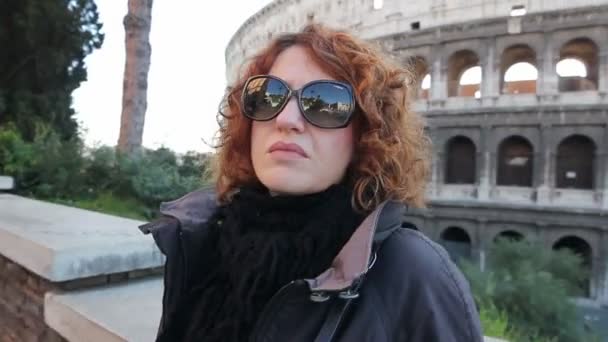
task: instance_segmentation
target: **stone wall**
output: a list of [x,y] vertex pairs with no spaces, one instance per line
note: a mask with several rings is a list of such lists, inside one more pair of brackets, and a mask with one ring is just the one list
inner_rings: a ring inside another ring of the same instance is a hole
[[0,342],[42,341],[46,342],[67,341],[45,324],[43,310],[45,293],[50,292],[66,292],[123,283],[136,279],[153,277],[162,275],[162,267],[97,276],[62,282],[51,282],[33,273],[0,254]]
[[[141,283],[142,278],[161,279],[164,261],[151,236],[144,236],[138,228],[143,222],[30,199],[10,194],[0,193],[0,342],[23,341],[85,341],[90,342],[127,341],[134,340],[123,333],[117,335],[115,326],[105,324],[97,316],[105,313],[128,325],[122,332],[142,326],[142,322],[134,318],[132,312],[139,310],[131,307],[138,305],[144,309],[138,314],[147,330],[154,331],[156,316],[160,316],[160,306],[144,305],[145,299],[135,303],[132,298],[145,293],[141,288],[118,299],[111,296],[103,302],[87,306],[87,297],[73,303],[76,307],[83,304],[85,309],[76,309],[70,306],[63,310],[72,316],[49,310],[49,298],[81,297],[81,293],[106,293],[111,289],[123,287],[131,288],[134,284]],[[108,333],[101,338],[94,339],[90,333],[91,327]],[[157,285],[149,300],[154,303],[160,302]],[[115,314],[122,306],[130,310],[120,317]],[[146,321],[151,321],[151,329],[146,326]],[[151,340],[146,336],[135,340]],[[99,309],[106,304],[106,313]],[[116,336],[110,340],[104,336]]]
[[56,286],[34,274],[19,265],[0,255],[0,341],[4,342],[39,341],[51,342],[66,341],[44,323],[43,313],[44,294],[48,291],[54,290]]

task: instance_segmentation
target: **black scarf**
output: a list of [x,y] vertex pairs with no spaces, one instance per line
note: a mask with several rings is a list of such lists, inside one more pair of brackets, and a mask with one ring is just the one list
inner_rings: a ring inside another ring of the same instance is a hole
[[271,297],[284,285],[296,279],[314,278],[330,267],[332,261],[364,218],[353,210],[351,204],[351,193],[345,185],[335,185],[320,193],[301,196],[271,196],[267,190],[258,187],[242,188],[227,206],[220,206],[208,223],[210,232],[208,249],[201,251],[201,257],[208,261],[209,268],[187,297],[186,304],[177,320],[183,324],[179,329],[183,334],[183,341],[247,341],[260,314]]

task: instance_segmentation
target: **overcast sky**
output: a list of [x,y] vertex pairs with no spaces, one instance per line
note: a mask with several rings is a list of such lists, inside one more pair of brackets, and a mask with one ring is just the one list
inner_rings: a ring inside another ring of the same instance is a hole
[[[243,22],[272,0],[231,0],[213,1],[191,0],[154,0],[151,35],[152,55],[148,81],[148,106],[144,130],[143,145],[153,148],[165,146],[179,152],[212,150],[202,140],[210,142],[217,129],[215,118],[218,104],[225,88],[225,72],[224,51],[229,40]],[[122,83],[125,55],[123,18],[127,11],[127,0],[96,0],[104,27],[105,39],[103,47],[87,57],[88,79],[74,93],[74,106],[88,145],[102,144],[115,145],[119,134],[122,96]],[[507,81],[518,79],[536,79],[536,69],[526,63],[516,63],[507,74]],[[557,67],[563,74],[586,76],[585,66],[579,61],[569,60],[560,62]],[[481,68],[476,67],[463,74],[461,84],[478,84],[481,80]],[[428,78],[422,85],[427,88],[431,85]]]
[[[152,55],[148,83],[148,106],[144,131],[143,145],[154,148],[163,145],[180,152],[191,150],[210,151],[201,139],[210,140],[217,128],[215,121],[216,110],[225,86],[225,73],[224,50],[231,36],[246,19],[271,1],[269,0],[227,0],[219,1],[183,0],[154,0],[151,35]],[[85,130],[85,140],[90,146],[97,143],[115,145],[119,136],[125,51],[122,20],[127,11],[127,0],[96,0],[105,35],[103,47],[87,57],[88,81],[73,93],[76,116]]]

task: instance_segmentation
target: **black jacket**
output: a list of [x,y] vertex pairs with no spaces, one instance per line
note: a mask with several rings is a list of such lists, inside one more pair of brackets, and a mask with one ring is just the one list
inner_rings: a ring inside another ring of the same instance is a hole
[[[467,282],[443,248],[426,237],[407,221],[407,208],[395,202],[386,202],[366,218],[336,258],[331,268],[315,279],[297,280],[285,286],[275,294],[262,312],[251,337],[251,341],[279,342],[288,341],[340,341],[479,342],[483,341],[478,314]],[[166,259],[164,283],[163,310],[157,341],[175,341],[170,328],[176,312],[180,310],[181,296],[187,292],[194,272],[204,272],[204,260],[197,260],[197,251],[206,234],[204,223],[215,210],[215,196],[211,191],[199,190],[172,202],[161,205],[162,218],[139,228],[145,233],[151,233]]]

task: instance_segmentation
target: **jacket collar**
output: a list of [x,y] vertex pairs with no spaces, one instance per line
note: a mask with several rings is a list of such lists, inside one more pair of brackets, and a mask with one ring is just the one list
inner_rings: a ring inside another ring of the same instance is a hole
[[[394,201],[386,201],[380,205],[364,219],[332,262],[331,267],[314,279],[306,279],[311,291],[320,292],[340,291],[352,287],[368,270],[376,249],[392,232],[400,227],[406,206]],[[161,204],[160,210],[163,215],[175,218],[179,221],[180,232],[183,236],[182,247],[186,256],[195,254],[200,245],[201,237],[205,235],[204,224],[214,212],[217,206],[216,197],[214,191],[209,189],[200,189],[173,201]],[[164,226],[152,224],[140,227],[144,233],[152,232],[155,236],[155,242],[162,248],[167,242],[163,241],[167,235],[158,233]],[[190,266],[195,266],[191,262]]]
[[330,267],[316,278],[306,280],[311,290],[317,292],[327,292],[340,291],[352,287],[354,283],[367,273],[375,260],[375,253],[378,245],[396,229],[400,227],[402,210],[402,206],[395,202],[391,202],[387,201],[378,206],[373,212],[369,214],[354,232],[351,237],[343,247],[333,261]]

